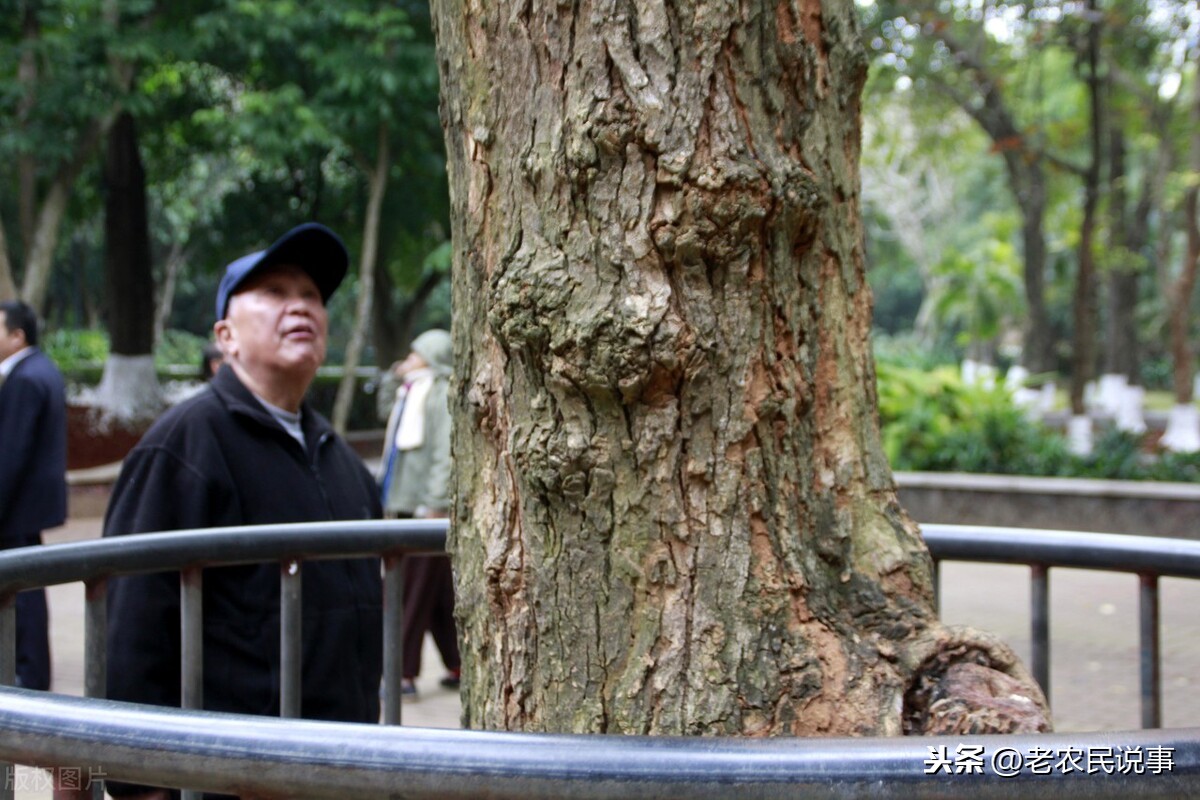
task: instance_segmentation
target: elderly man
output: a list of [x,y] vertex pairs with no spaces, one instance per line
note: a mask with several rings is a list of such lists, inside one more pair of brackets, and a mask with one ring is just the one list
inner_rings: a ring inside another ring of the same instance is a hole
[[[38,349],[38,319],[32,308],[19,301],[0,302],[0,449],[0,550],[41,544],[42,531],[63,524],[66,516],[66,413],[64,380],[52,361]],[[26,688],[49,689],[51,676],[46,595],[44,588],[20,593],[16,601],[17,631],[17,683]]]
[[[104,536],[219,526],[378,518],[383,510],[373,479],[357,455],[305,401],[305,395],[325,356],[328,320],[325,304],[345,275],[349,258],[340,239],[331,230],[311,222],[291,230],[267,249],[230,263],[218,290],[214,333],[226,360],[205,390],[163,415],[125,460],[105,519]],[[308,719],[377,722],[382,655],[381,585],[378,559],[309,562],[304,565],[302,713]],[[279,573],[277,564],[207,569],[204,582],[204,707],[211,710],[268,715],[279,713]],[[170,706],[180,703],[179,581],[175,573],[117,578],[110,591],[108,645],[108,697]],[[147,791],[143,788],[110,784],[114,797]]]

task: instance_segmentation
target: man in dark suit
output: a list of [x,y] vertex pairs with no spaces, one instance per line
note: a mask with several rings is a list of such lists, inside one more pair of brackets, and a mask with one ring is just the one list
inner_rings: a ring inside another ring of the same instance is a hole
[[[66,416],[64,380],[53,362],[37,348],[37,316],[29,306],[19,301],[0,302],[0,550],[41,544],[42,531],[63,524],[66,517]],[[17,629],[17,683],[22,687],[46,690],[50,684],[50,664],[47,603],[44,588],[19,593],[16,603]]]

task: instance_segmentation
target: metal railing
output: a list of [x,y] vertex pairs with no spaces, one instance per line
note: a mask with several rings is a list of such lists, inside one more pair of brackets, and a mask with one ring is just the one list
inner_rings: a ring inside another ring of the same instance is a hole
[[1140,583],[1139,614],[1141,709],[1142,728],[1160,728],[1162,721],[1160,609],[1159,578],[1166,577],[1200,579],[1200,542],[1178,539],[1029,529],[922,524],[922,532],[937,568],[941,561],[964,561],[1028,565],[1031,570],[1031,671],[1050,698],[1049,666],[1050,650],[1049,570],[1055,567],[1123,572],[1137,575]]
[[[399,795],[409,798],[620,798],[963,797],[1183,797],[1200,792],[1200,729],[1071,735],[926,737],[883,739],[756,739],[554,735],[451,731],[289,720],[141,706],[98,699],[103,693],[106,580],[112,575],[181,570],[185,681],[199,686],[200,572],[207,566],[271,562],[281,566],[281,619],[297,620],[301,591],[295,566],[303,560],[380,555],[385,567],[384,722],[400,720],[400,554],[443,549],[445,521],[393,521],[274,526],[216,529],[143,535],[0,552],[0,684],[14,683],[14,595],[22,589],[83,581],[85,585],[85,699],[0,686],[0,760],[49,767],[102,767],[105,775],[130,781],[262,797],[357,797]],[[1074,567],[1132,572],[1142,577],[1143,724],[1158,720],[1158,577],[1200,577],[1200,543],[1102,534],[928,525],[922,527],[934,559],[1026,564],[1032,566],[1034,669],[1044,684],[1049,657],[1047,585],[1051,567]],[[282,712],[294,714],[299,691],[298,653],[287,623],[281,625]],[[13,796],[10,776],[0,797]]]

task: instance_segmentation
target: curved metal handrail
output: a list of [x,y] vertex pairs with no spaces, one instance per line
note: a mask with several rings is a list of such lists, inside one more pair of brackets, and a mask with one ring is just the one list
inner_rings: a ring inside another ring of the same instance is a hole
[[[444,520],[374,520],[226,527],[139,534],[68,543],[22,548],[0,552],[0,596],[29,588],[102,579],[112,575],[172,571],[187,568],[301,560],[377,556],[391,552],[439,552],[444,550],[448,523]],[[246,535],[252,526],[253,536]]]
[[[223,565],[376,555],[390,551],[437,552],[444,549],[448,522],[444,519],[337,522],[255,526],[253,536],[247,536],[244,526],[172,532],[168,535],[155,533],[0,551],[0,595],[36,587],[99,579],[109,575],[176,570],[191,566]],[[921,525],[922,534],[934,559],[1070,567],[1131,572],[1149,572],[1168,577],[1200,578],[1200,541],[1084,532],[931,524]]]
[[920,529],[934,559],[1017,564],[1038,564],[1048,567],[1064,567],[1154,574],[1165,577],[1200,578],[1200,541],[1115,534],[999,527],[923,524]]
[[[851,797],[996,798],[1052,796],[1060,798],[1192,797],[1200,783],[1200,729],[1085,734],[855,739],[770,739],[530,734],[353,725],[162,709],[0,688],[0,755],[45,766],[94,764],[131,781],[267,797],[355,797],[400,796],[413,800],[486,797],[495,800],[673,798],[836,798]],[[1012,776],[996,766],[1001,756],[1030,764],[1040,753],[1112,754],[1111,771],[1088,774],[1085,759],[1076,773],[1036,774],[1024,768]],[[979,772],[926,774],[937,752],[952,753],[980,747]],[[1150,754],[1170,750],[1171,770],[1118,772],[1119,753],[1138,752],[1144,767]]]
[[[661,798],[922,797],[1182,797],[1200,791],[1200,728],[1035,736],[983,736],[871,739],[756,739],[557,735],[448,731],[291,720],[158,708],[0,687],[0,759],[46,766],[95,766],[129,781],[262,796],[327,797],[398,795],[410,798]],[[248,536],[242,527],[144,535],[0,552],[0,597],[33,586],[102,579],[121,572],[152,572],[208,565],[371,555],[443,548],[445,521],[391,521],[265,526]],[[924,531],[934,558],[1084,567],[1200,578],[1200,543],[1104,534],[926,525]],[[1030,764],[1044,764],[1047,754],[1080,767],[1037,773]],[[1149,770],[1147,757],[1169,753],[1169,769]],[[944,756],[965,753],[972,758],[949,765]],[[1015,761],[1024,767],[1006,775]]]

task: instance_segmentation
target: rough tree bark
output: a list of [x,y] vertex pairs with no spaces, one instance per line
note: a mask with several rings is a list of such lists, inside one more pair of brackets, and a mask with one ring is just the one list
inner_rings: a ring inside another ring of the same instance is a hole
[[464,721],[474,728],[668,734],[897,734],[903,731],[1036,729],[1049,724],[1041,693],[1011,652],[985,635],[943,628],[933,612],[930,559],[914,524],[901,510],[878,437],[859,206],[859,97],[867,66],[852,2],[511,2],[439,0],[434,6],[449,161],[454,242],[455,500],[452,537],[464,658]]

